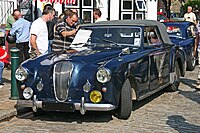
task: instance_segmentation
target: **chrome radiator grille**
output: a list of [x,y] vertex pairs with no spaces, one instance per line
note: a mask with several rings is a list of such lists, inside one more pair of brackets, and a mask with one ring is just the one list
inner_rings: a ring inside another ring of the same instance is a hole
[[68,96],[68,92],[69,86],[71,80],[71,76],[73,69],[73,64],[71,62],[67,61],[63,62],[59,62],[55,64],[54,68],[53,77],[54,91],[55,97],[59,102],[63,102],[67,100]]

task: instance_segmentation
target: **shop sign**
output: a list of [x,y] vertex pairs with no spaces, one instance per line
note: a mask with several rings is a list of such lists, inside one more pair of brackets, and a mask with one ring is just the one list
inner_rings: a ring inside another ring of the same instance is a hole
[[[66,4],[70,5],[69,4],[75,5],[76,4],[76,0],[40,0],[40,2],[46,2],[55,3]],[[37,0],[33,0],[35,1]]]

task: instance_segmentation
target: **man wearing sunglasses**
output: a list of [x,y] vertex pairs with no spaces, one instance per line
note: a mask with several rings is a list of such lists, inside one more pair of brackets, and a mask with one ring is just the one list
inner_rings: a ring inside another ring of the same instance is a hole
[[59,21],[58,22],[56,25],[55,31],[55,35],[53,41],[52,47],[52,51],[55,52],[64,50],[68,50],[70,45],[71,44],[78,29],[78,27],[74,27],[75,23],[79,20],[78,19],[77,13],[73,12],[69,9],[64,12],[64,18]]

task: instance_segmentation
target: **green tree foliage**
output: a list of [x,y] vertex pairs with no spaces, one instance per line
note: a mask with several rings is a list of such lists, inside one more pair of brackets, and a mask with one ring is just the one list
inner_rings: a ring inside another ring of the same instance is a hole
[[187,8],[188,6],[192,6],[193,8],[193,10],[198,10],[199,12],[200,8],[200,0],[190,0],[186,2],[183,7],[183,11],[186,13],[187,12]]

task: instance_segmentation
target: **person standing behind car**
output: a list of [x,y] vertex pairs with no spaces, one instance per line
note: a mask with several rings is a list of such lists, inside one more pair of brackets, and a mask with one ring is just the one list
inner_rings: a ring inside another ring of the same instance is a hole
[[0,89],[3,88],[3,84],[4,85],[2,81],[2,77],[4,66],[4,64],[1,60],[0,62]]
[[[5,28],[6,32],[6,37],[10,31],[12,27],[12,25],[15,21],[14,14],[16,11],[20,11],[18,9],[14,9],[13,12],[7,19]],[[10,50],[12,47],[16,47],[16,44],[15,43],[11,44],[8,43],[7,40],[5,41],[6,51],[7,51],[9,55],[11,55]]]
[[47,22],[53,19],[54,17],[54,10],[51,6],[47,6],[45,10],[43,10],[42,16],[37,19],[32,23],[30,33],[30,57],[33,58],[34,58],[42,54],[44,54],[48,52],[48,31],[46,22]]
[[13,12],[15,13],[13,14],[16,21],[17,22],[13,23],[12,28],[10,31],[11,36],[12,35],[16,35],[16,46],[20,51],[19,56],[20,62],[21,64],[24,60],[29,59],[29,52],[28,54],[29,49],[29,45],[30,31],[30,25],[31,23],[23,18],[22,17],[22,13],[21,15],[20,11],[15,11],[17,12]]
[[98,22],[103,21],[107,21],[107,20],[102,18],[101,16],[102,14],[100,10],[101,9],[94,9],[93,15],[94,17],[95,23]]
[[184,14],[184,20],[186,21],[193,22],[196,26],[197,22],[196,20],[196,16],[192,11],[192,7],[190,6],[188,6],[187,13]]
[[64,13],[65,17],[64,15],[63,19],[59,20],[57,24],[56,25],[55,35],[53,41],[52,47],[52,51],[55,52],[69,49],[70,44],[71,44],[76,33],[78,29],[79,28],[74,28],[74,24],[78,21],[78,17],[77,14],[68,9]]
[[[56,28],[54,28],[58,20],[58,17],[55,16],[56,12],[55,8],[53,13],[54,17],[52,20],[51,20],[47,22],[48,36],[48,53],[52,51],[52,46],[54,35],[54,31],[55,33],[54,29]],[[53,7],[52,8],[54,7],[50,4],[46,4],[44,7],[44,10],[49,6]]]

